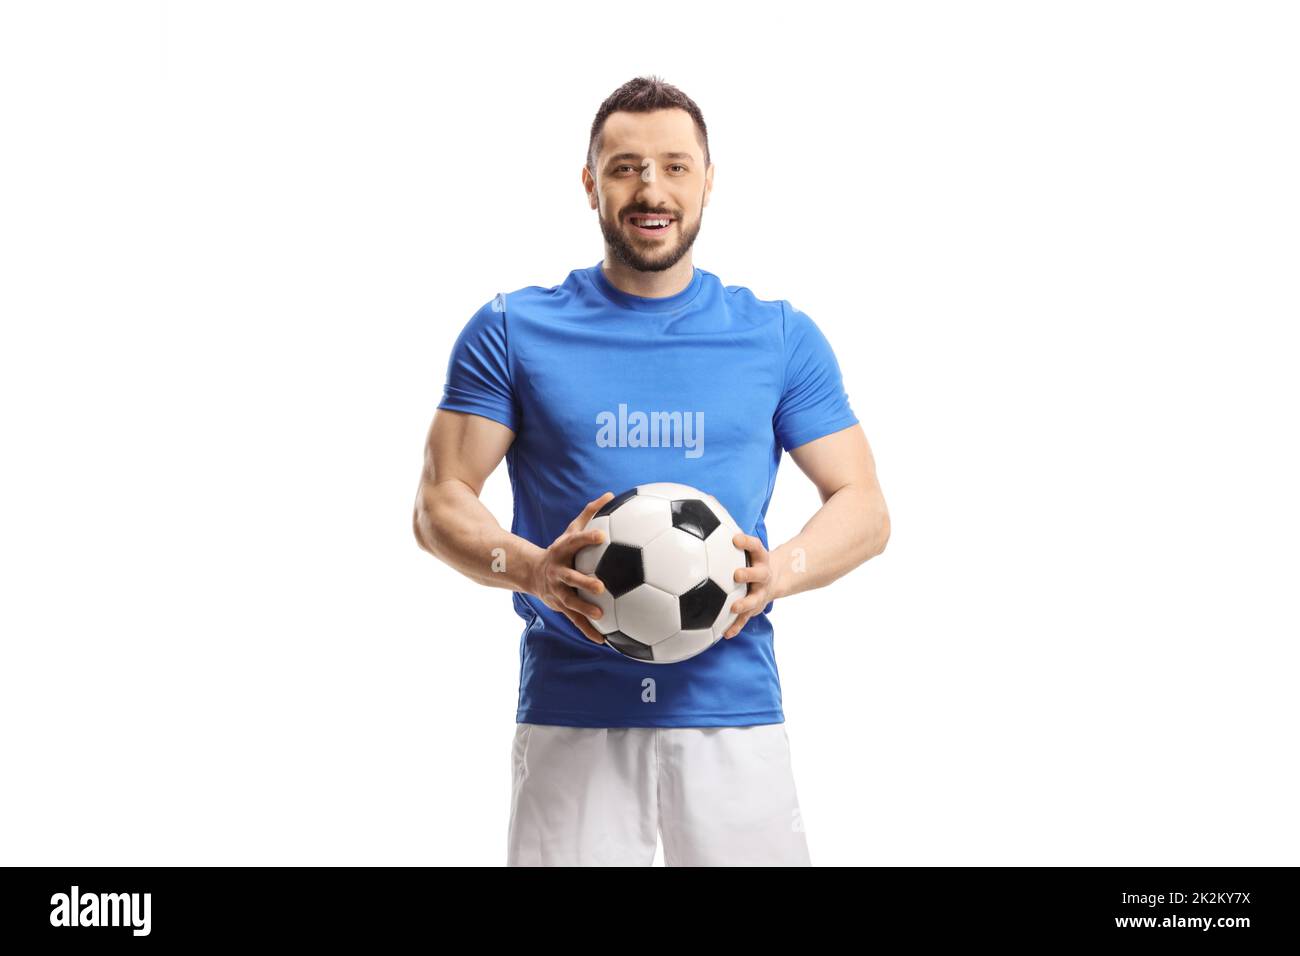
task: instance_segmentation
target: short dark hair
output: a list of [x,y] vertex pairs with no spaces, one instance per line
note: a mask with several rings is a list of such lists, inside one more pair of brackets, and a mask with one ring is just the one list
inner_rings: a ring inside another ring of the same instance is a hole
[[678,108],[685,110],[693,119],[704,150],[704,162],[706,167],[710,163],[707,130],[702,113],[694,101],[679,89],[655,75],[638,77],[622,85],[603,102],[597,112],[591,128],[587,158],[587,168],[594,173],[595,159],[600,149],[604,123],[610,114],[617,111],[638,112],[649,112],[661,109]]

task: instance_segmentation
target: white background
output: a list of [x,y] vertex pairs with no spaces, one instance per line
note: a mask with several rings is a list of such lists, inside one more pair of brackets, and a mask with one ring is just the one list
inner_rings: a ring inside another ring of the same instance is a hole
[[[1296,18],[1284,3],[681,4],[7,3],[0,14],[0,392],[3,420],[0,864],[503,864],[521,623],[505,590],[476,586],[417,547],[410,524],[424,441],[456,333],[495,292],[555,283],[602,258],[601,236],[578,179],[595,108],[626,79],[654,72],[694,97],[708,121],[717,179],[693,261],[731,283],[795,303],[828,334],[877,462],[894,529],[887,552],[830,586],[778,602],[772,613],[798,792],[814,864],[1296,865],[1297,819],[1297,354],[1300,152]],[[820,501],[786,458],[767,522],[773,546],[796,534]],[[509,528],[511,494],[503,464],[484,491],[486,505]]]

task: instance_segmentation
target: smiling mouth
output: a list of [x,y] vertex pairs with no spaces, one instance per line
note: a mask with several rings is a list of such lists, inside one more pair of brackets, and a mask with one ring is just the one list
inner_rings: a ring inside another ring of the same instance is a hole
[[627,217],[627,221],[632,228],[634,233],[653,237],[662,236],[676,221],[673,217],[639,214],[635,214]]

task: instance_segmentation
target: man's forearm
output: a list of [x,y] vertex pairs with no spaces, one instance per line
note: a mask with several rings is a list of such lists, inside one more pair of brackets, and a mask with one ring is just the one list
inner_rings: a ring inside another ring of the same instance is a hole
[[422,547],[463,574],[481,584],[532,594],[532,572],[545,549],[504,530],[470,487],[457,479],[421,487],[417,501],[414,520],[416,537]]
[[829,498],[795,537],[769,552],[777,582],[777,598],[825,586],[884,550],[889,534],[888,513],[880,496],[850,483]]

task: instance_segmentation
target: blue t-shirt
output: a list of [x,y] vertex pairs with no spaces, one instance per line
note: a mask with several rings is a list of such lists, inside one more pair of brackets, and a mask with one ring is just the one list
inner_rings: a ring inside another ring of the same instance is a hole
[[[547,548],[592,499],[644,484],[670,481],[690,485],[716,496],[743,531],[768,544],[764,522],[782,452],[856,424],[830,344],[810,317],[783,300],[761,300],[743,286],[724,286],[716,275],[696,267],[689,285],[677,294],[658,298],[631,295],[612,286],[600,264],[572,271],[558,287],[529,286],[494,298],[473,314],[453,346],[440,408],[476,414],[504,424],[516,434],[505,457],[515,504],[510,532]],[[767,724],[784,722],[769,603],[736,635],[685,661],[666,664],[642,663],[589,640],[567,618],[534,595],[513,592],[514,609],[524,619],[517,722],[593,727],[689,727]],[[700,428],[682,428],[673,445],[633,446],[637,431],[609,428],[607,422],[653,412],[679,412]]]

